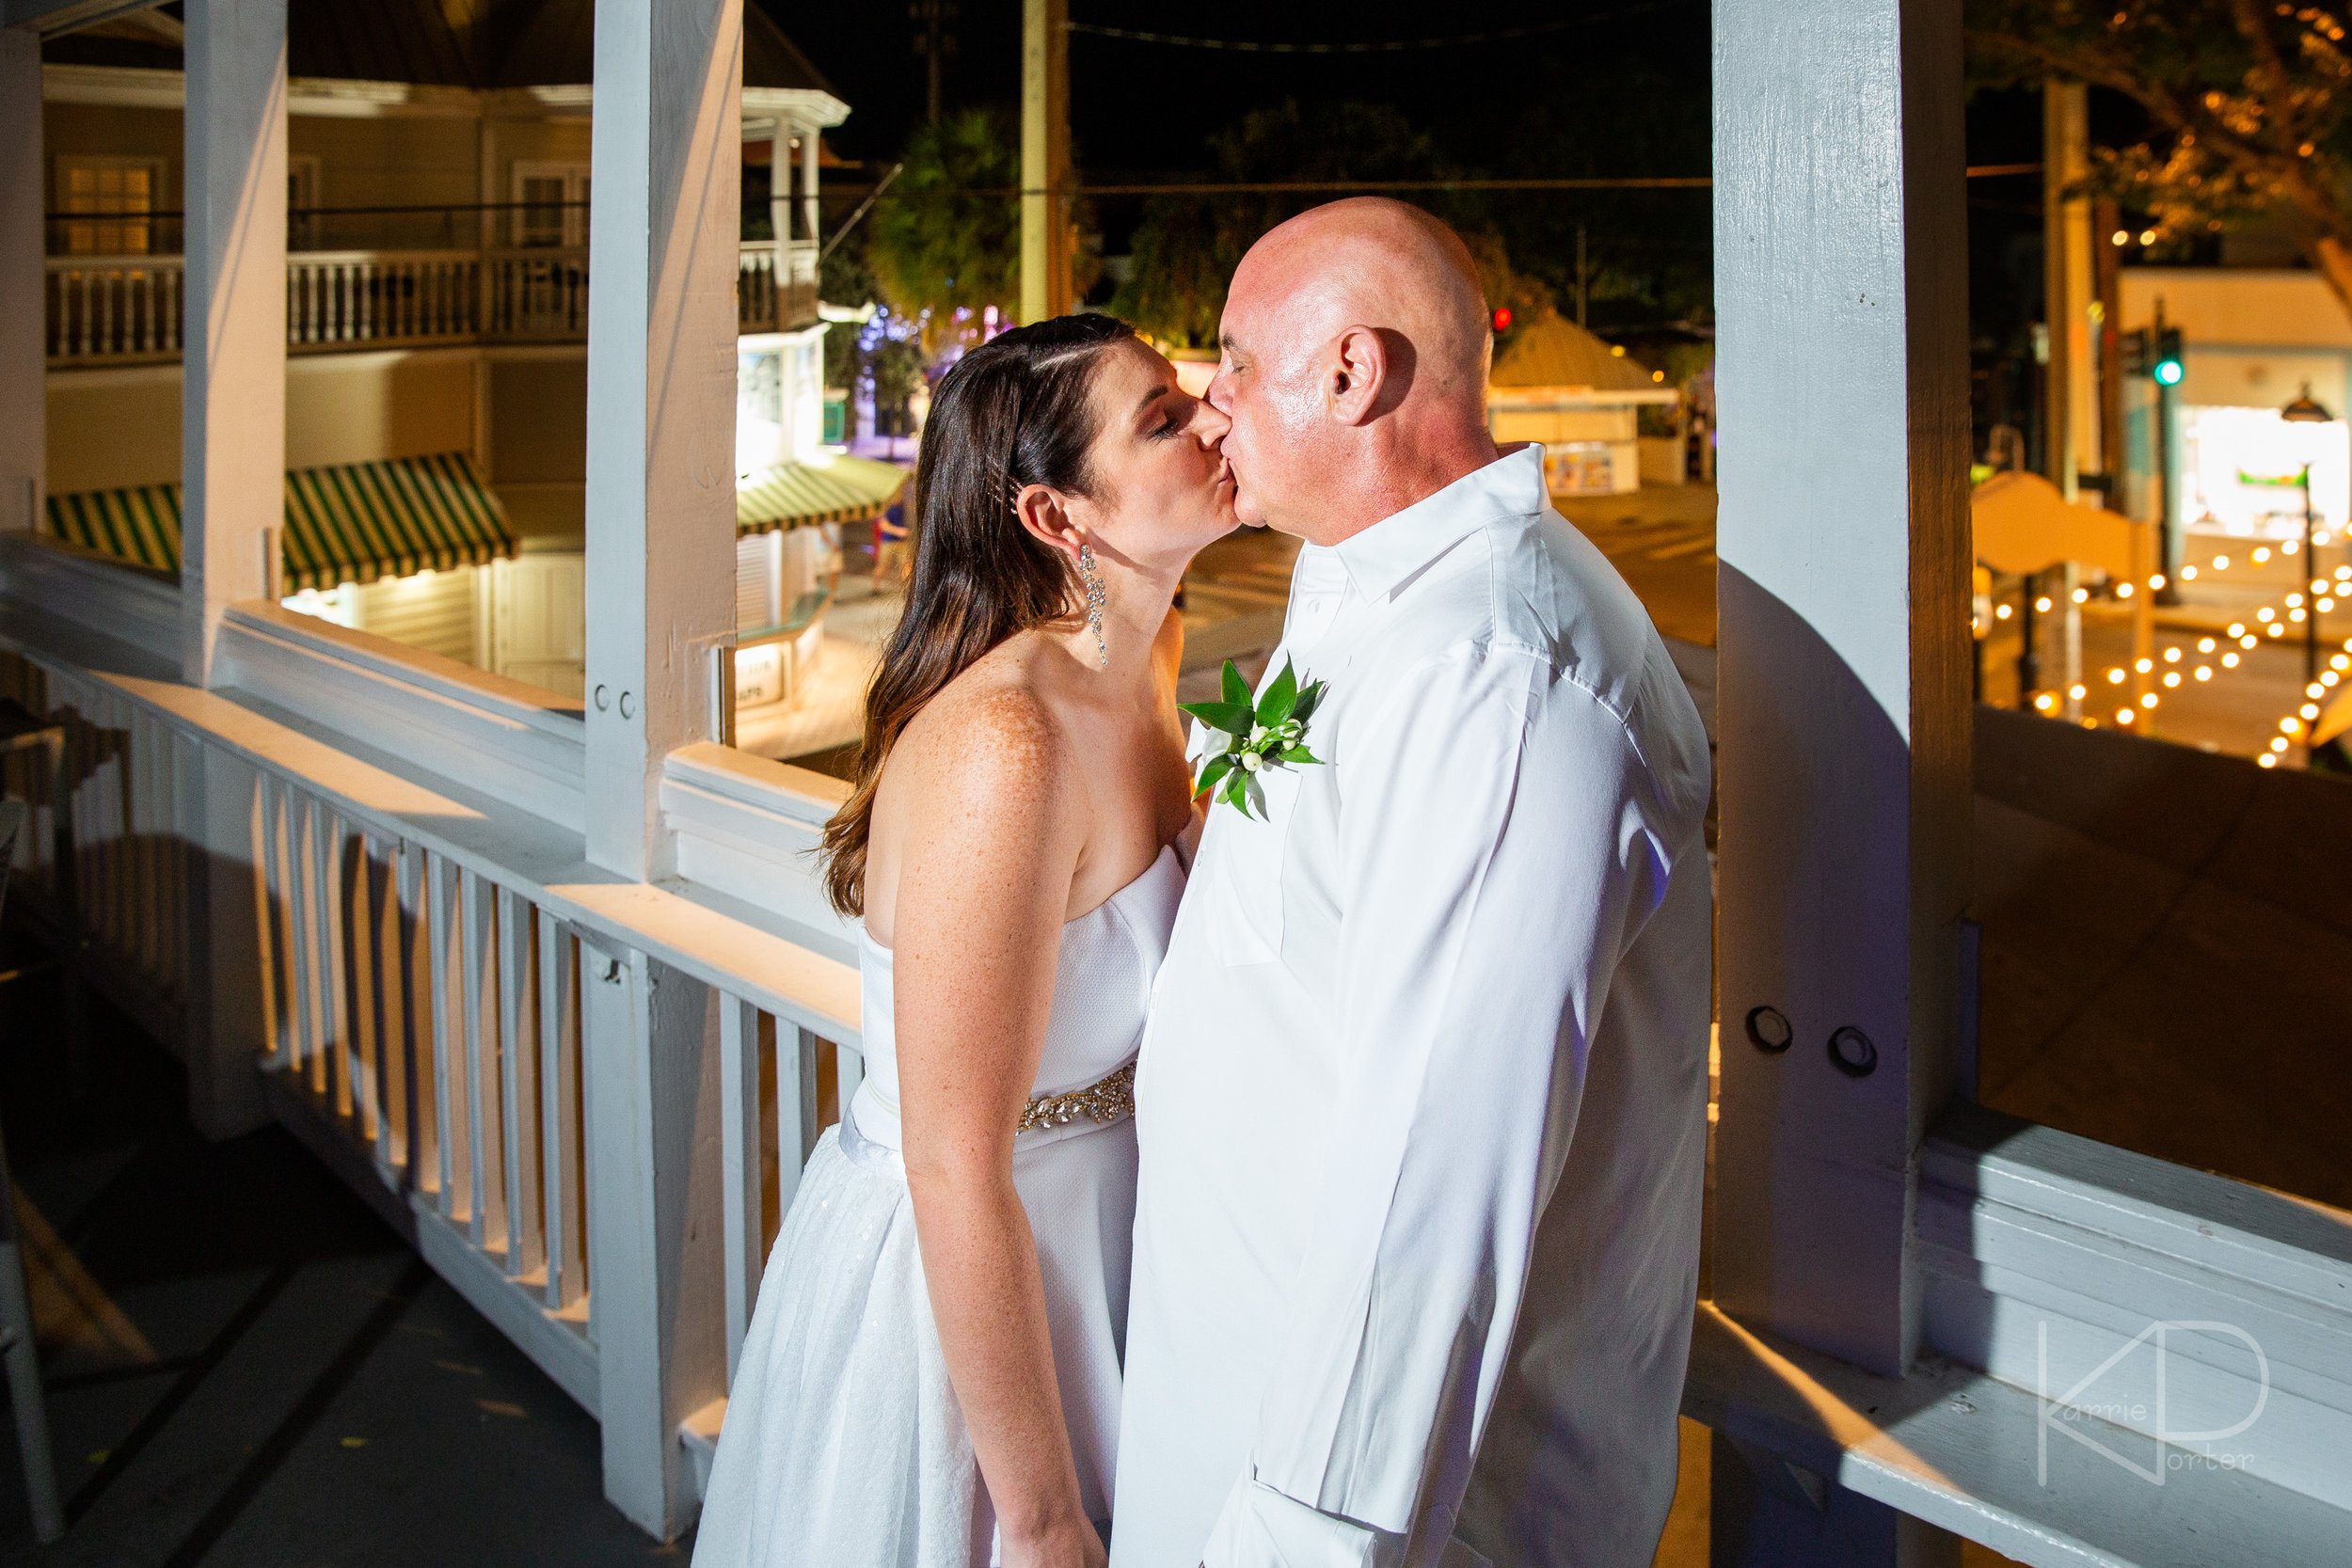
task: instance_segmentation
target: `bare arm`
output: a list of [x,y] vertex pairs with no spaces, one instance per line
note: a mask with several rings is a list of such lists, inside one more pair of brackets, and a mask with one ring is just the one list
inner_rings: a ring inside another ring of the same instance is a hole
[[915,763],[894,922],[898,1038],[907,1173],[929,1289],[947,1367],[1012,1564],[1101,1565],[1104,1553],[1082,1505],[1060,1403],[1034,1240],[1011,1175],[1013,1135],[1038,1067],[1052,997],[1060,928],[1086,826],[1051,723],[1025,694],[1006,693],[977,699]]

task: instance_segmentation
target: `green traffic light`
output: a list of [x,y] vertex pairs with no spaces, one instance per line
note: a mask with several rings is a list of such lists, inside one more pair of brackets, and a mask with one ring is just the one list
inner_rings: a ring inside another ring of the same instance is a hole
[[2165,359],[2156,364],[2153,370],[2154,378],[2161,384],[2169,387],[2178,385],[2184,377],[2183,364],[2178,359]]

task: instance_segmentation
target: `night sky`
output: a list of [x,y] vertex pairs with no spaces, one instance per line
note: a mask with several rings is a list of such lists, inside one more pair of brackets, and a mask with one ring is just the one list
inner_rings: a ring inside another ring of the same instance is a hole
[[[1552,33],[1500,42],[1368,55],[1268,55],[1185,48],[1075,34],[1071,44],[1073,134],[1082,167],[1094,173],[1199,170],[1205,163],[1203,138],[1250,108],[1282,101],[1352,98],[1391,103],[1432,131],[1484,114],[1501,100],[1527,100],[1578,90],[1578,84],[1639,67],[1673,76],[1703,96],[1708,70],[1707,0],[1608,0],[1534,6],[1482,0],[1444,8],[1389,0],[1287,0],[1279,6],[1203,0],[1180,8],[1124,0],[1073,0],[1072,22],[1165,33],[1263,41],[1371,41],[1454,36],[1555,22],[1574,24]],[[870,159],[893,155],[923,110],[924,76],[905,0],[818,8],[754,0],[764,5],[853,106],[852,118],[830,138],[843,155]],[[961,0],[945,97],[948,105],[1018,103],[1020,0]],[[1629,172],[1702,173],[1704,166],[1662,168],[1641,148],[1617,149]],[[1512,149],[1496,145],[1482,162],[1508,163]]]

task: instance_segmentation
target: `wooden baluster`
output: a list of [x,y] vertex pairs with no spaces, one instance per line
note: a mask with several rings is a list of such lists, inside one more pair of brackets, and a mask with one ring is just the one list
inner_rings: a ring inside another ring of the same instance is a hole
[[537,911],[539,994],[538,1009],[547,1254],[546,1306],[558,1313],[573,1307],[586,1291],[584,1188],[581,1160],[582,1117],[580,1041],[580,949],[575,937],[548,911]]
[[759,1016],[755,1005],[723,991],[720,994],[721,1181],[726,1325],[726,1367],[731,1387],[755,1301],[764,1254],[763,1241]]
[[382,1112],[378,1119],[375,1150],[378,1165],[399,1187],[401,1176],[409,1172],[410,1137],[407,1132],[414,1055],[409,1029],[409,981],[403,893],[407,847],[396,839],[384,847],[380,872],[372,871],[370,884],[378,1021],[376,1030],[378,1089]]
[[78,354],[82,356],[88,356],[96,352],[95,275],[91,269],[81,269],[72,274],[77,296]]
[[504,888],[499,890],[499,1048],[505,1158],[506,1272],[511,1278],[522,1279],[546,1262],[547,1252],[541,1228],[539,1092],[532,958],[535,909],[524,896]]
[[426,869],[432,1014],[432,1062],[441,1215],[453,1223],[466,1223],[471,1212],[472,1171],[468,1126],[469,1098],[463,1088],[464,1041],[460,918],[451,865],[442,856],[428,854]]
[[438,1016],[432,986],[434,925],[425,886],[426,850],[405,842],[401,846],[400,882],[403,1006],[407,1059],[405,1085],[408,1110],[403,1125],[406,1139],[406,1163],[412,1185],[431,1193],[436,1212],[443,1212],[442,1158],[435,1052]]
[[468,1235],[477,1248],[485,1250],[504,1230],[505,1206],[497,1058],[497,972],[492,962],[497,919],[493,886],[471,870],[461,870],[466,1094],[468,1101],[467,1129],[470,1166],[475,1174]]
[[261,1026],[270,1044],[270,1057],[280,1071],[291,1075],[296,1063],[296,1019],[301,992],[294,978],[298,961],[298,939],[294,931],[294,910],[290,896],[294,868],[286,786],[275,774],[263,770],[256,809],[261,819],[255,830],[261,836],[261,944],[265,971],[261,988]]
[[836,1103],[837,1117],[845,1118],[849,1116],[851,1102],[863,1077],[863,1056],[853,1048],[835,1043],[834,1047],[835,1064]]
[[383,988],[379,974],[380,944],[376,844],[362,828],[347,835],[349,876],[344,903],[349,936],[354,1071],[353,1097],[359,1136],[369,1147],[381,1174],[389,1179],[393,1170],[384,1156],[384,1045],[377,1022]]
[[[819,1133],[817,1074],[818,1047],[829,1044],[810,1030],[778,1022],[776,1028],[777,1137],[779,1155],[779,1212],[789,1211],[801,1173]],[[790,1043],[790,1060],[786,1056],[787,1037]]]
[[323,1038],[325,1065],[333,1113],[339,1120],[349,1120],[354,1113],[354,1075],[356,1044],[348,993],[346,927],[347,879],[345,874],[346,829],[338,812],[321,800],[313,819],[318,831],[318,865],[321,878],[321,905],[325,919],[323,952],[326,1012],[329,1031]]
[[323,1093],[323,1008],[320,999],[321,965],[314,859],[315,853],[314,804],[311,797],[289,784],[294,813],[289,833],[291,891],[294,905],[293,990],[292,1003],[295,1024],[294,1066],[297,1074],[308,1074],[313,1094]]

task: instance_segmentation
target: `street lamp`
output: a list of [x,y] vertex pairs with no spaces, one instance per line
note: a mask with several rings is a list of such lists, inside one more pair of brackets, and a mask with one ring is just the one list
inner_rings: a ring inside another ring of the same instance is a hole
[[[2307,460],[2302,466],[2299,480],[2302,495],[2302,573],[2306,585],[2319,575],[2313,543],[2313,515],[2310,485],[2310,465]],[[2305,620],[2306,686],[2317,680],[2319,669],[2319,613],[2316,592],[2306,592],[2302,596],[2306,602]],[[2280,409],[2280,416],[2285,421],[2302,423],[2329,423],[2335,416],[2311,395],[2310,384],[2306,381],[2297,396]]]

